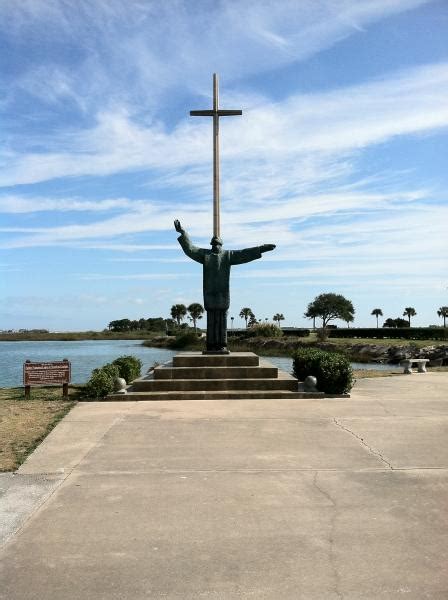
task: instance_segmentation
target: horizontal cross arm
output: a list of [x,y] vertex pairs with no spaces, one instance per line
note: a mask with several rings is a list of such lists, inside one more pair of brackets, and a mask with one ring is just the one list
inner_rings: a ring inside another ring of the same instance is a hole
[[242,115],[242,110],[225,110],[219,109],[218,111],[218,115],[221,116],[225,116]]
[[193,110],[191,111],[190,112],[190,116],[212,116],[214,115],[214,111],[212,110]]
[[219,109],[218,111],[208,110],[194,110],[190,111],[190,116],[213,116],[215,115],[220,116],[227,116],[242,115],[242,110],[223,110]]

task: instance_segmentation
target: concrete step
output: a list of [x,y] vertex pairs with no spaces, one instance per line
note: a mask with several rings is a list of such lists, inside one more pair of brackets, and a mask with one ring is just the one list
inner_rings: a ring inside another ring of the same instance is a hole
[[230,366],[178,367],[174,367],[170,364],[156,367],[153,372],[154,379],[158,380],[173,379],[240,379],[277,378],[278,374],[278,369],[273,366]]
[[284,390],[297,391],[298,383],[296,379],[291,377],[279,377],[268,379],[264,378],[242,379],[156,379],[144,378],[136,380],[132,383],[131,391],[202,391],[247,390]]
[[250,366],[255,367],[259,365],[259,357],[255,354],[251,352],[233,352],[227,355],[205,355],[200,352],[181,352],[173,357],[173,367],[230,367],[234,366],[248,367]]
[[130,392],[126,394],[112,394],[107,397],[107,401],[165,401],[200,400],[248,400],[271,399],[281,400],[286,399],[315,399],[324,397],[323,393],[296,392],[281,390],[276,391],[256,390],[227,390],[225,391],[184,391],[154,392]]

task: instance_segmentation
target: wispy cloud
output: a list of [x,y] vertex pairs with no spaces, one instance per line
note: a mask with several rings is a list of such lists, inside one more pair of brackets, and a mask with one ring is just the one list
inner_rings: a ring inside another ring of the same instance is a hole
[[[248,106],[244,119],[231,120],[226,124],[222,147],[223,169],[227,169],[234,179],[247,168],[253,179],[260,176],[263,182],[272,177],[277,182],[290,168],[294,181],[303,161],[305,174],[314,175],[328,164],[332,173],[348,167],[343,162],[335,165],[335,155],[351,153],[399,136],[435,131],[448,127],[448,106],[443,100],[448,94],[448,63],[439,63],[391,74],[384,79],[323,93],[294,95],[278,103],[267,101],[255,107]],[[125,111],[100,113],[94,127],[72,135],[64,152],[53,152],[50,142],[46,153],[14,153],[5,158],[0,185],[8,186],[70,176],[111,174],[129,170],[149,170],[159,172],[186,169],[182,180],[178,173],[174,183],[187,182],[192,174],[189,170],[210,164],[210,123],[183,120],[171,131],[159,122],[148,126],[137,122]],[[59,148],[63,141],[56,136],[53,144]]]
[[[52,63],[42,65],[39,52],[31,53],[18,80],[18,86],[44,103],[56,104],[70,98],[82,109],[108,104],[144,105],[152,109],[183,81],[187,88],[201,90],[204,83],[203,74],[218,70],[229,80],[276,68],[304,59],[325,49],[380,20],[425,4],[425,0],[381,0],[360,3],[356,0],[345,0],[336,5],[332,0],[300,3],[293,0],[263,1],[258,0],[215,2],[207,0],[198,4],[180,0],[153,2],[110,0],[63,2],[59,0],[3,0],[0,6],[0,29],[12,40],[26,40],[30,49],[45,47],[50,39],[53,49],[59,49],[62,57],[67,46],[72,50],[68,68],[59,55],[53,55]],[[14,102],[14,91],[9,91],[9,101]]]
[[126,198],[122,198],[101,200],[87,200],[80,198],[48,198],[32,196],[33,197],[22,197],[18,195],[6,195],[0,197],[0,213],[18,214],[22,213],[47,212],[104,212],[121,209],[128,209],[134,210],[142,207],[143,203]]
[[[86,282],[92,291],[91,306],[113,305],[103,289],[126,289],[135,279],[136,293],[118,298],[133,298],[136,307],[146,296],[156,300],[165,279],[162,305],[176,297],[194,297],[201,271],[180,253],[172,220],[178,217],[199,246],[208,246],[211,227],[211,120],[188,118],[188,109],[210,107],[210,73],[221,73],[223,107],[244,109],[243,118],[221,119],[222,229],[226,249],[275,242],[276,250],[233,274],[244,295],[273,282],[286,291],[297,281],[312,288],[354,286],[409,289],[438,289],[446,271],[446,197],[443,177],[429,169],[414,170],[417,158],[408,167],[405,156],[394,155],[394,147],[423,148],[423,138],[438,144],[448,127],[448,65],[441,52],[423,53],[419,62],[388,55],[364,72],[359,68],[363,54],[347,78],[333,74],[325,85],[316,71],[335,68],[335,57],[348,57],[343,72],[350,72],[352,51],[380,32],[379,22],[420,7],[419,15],[430,13],[425,0],[355,0],[307,2],[259,0],[191,3],[186,0],[155,2],[112,0],[66,2],[62,0],[0,1],[0,35],[3,46],[16,60],[0,71],[2,131],[0,174],[1,249],[8,255],[39,256],[42,271],[51,263],[55,248],[72,257],[70,283]],[[319,84],[300,79],[311,68]],[[3,266],[5,277],[14,280],[13,267]]]

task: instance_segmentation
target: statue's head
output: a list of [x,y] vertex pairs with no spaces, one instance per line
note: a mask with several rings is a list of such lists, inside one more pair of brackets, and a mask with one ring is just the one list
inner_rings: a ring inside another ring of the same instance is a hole
[[222,240],[220,237],[214,236],[211,240],[210,245],[211,243],[212,248],[212,252],[216,254],[220,253],[222,248]]

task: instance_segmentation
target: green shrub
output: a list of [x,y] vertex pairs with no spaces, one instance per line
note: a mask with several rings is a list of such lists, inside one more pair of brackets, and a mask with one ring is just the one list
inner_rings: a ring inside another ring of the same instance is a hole
[[330,332],[331,330],[327,328],[320,328],[316,330],[316,336],[318,341],[326,341],[330,336]]
[[179,349],[185,348],[191,345],[197,344],[200,338],[198,334],[192,330],[184,333],[179,333],[170,345],[172,348]]
[[85,395],[90,398],[103,398],[114,391],[115,383],[115,379],[120,376],[118,367],[112,364],[107,364],[100,368],[94,369],[90,378],[85,387]]
[[140,377],[142,365],[142,361],[134,356],[121,356],[114,360],[111,364],[117,366],[119,371],[119,376],[125,379],[128,384],[138,377]]
[[293,355],[293,366],[294,374],[301,382],[309,375],[316,377],[318,390],[329,394],[344,394],[350,391],[354,383],[353,372],[350,362],[346,357],[340,354],[332,353],[312,348],[302,348],[295,351]]
[[246,335],[249,337],[265,337],[269,338],[276,337],[282,337],[283,333],[279,327],[271,323],[257,323],[252,326],[246,330]]

